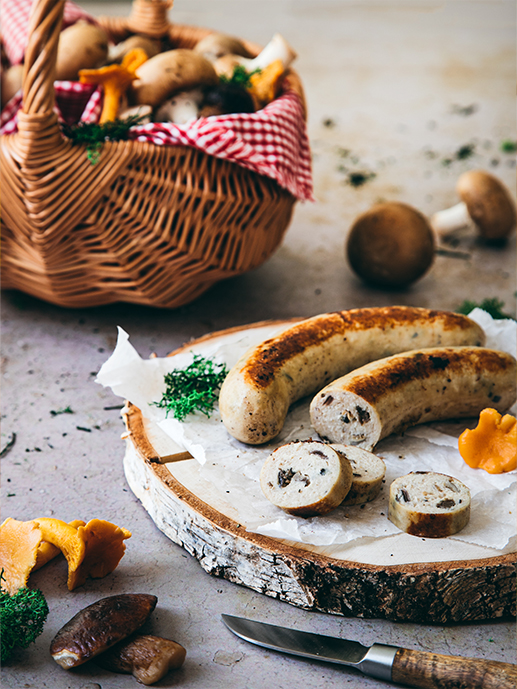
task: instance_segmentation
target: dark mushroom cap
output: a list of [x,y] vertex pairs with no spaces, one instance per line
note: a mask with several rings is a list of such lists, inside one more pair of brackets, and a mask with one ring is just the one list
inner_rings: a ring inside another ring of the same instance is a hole
[[482,170],[474,170],[463,173],[458,180],[456,190],[462,201],[466,204],[469,215],[477,226],[481,235],[487,240],[500,240],[506,238],[514,228],[516,224],[516,212],[515,203],[508,190],[498,178]]
[[400,287],[408,285],[424,275],[434,260],[434,236],[428,221],[423,214],[406,204],[397,201],[377,204],[357,218],[350,229],[347,241],[347,255],[352,269],[365,281],[375,286]]
[[205,117],[211,115],[219,115],[235,113],[253,113],[255,109],[253,100],[249,92],[243,87],[237,84],[220,82],[220,84],[204,87],[203,92],[203,102],[202,102],[199,115]]

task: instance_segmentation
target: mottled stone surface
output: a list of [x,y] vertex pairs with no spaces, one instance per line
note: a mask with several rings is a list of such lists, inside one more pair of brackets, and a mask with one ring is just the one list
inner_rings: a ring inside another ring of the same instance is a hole
[[[486,167],[512,187],[515,180],[515,156],[499,151],[502,140],[515,140],[515,3],[507,1],[466,3],[459,0],[342,1],[272,0],[176,0],[172,16],[179,22],[208,26],[264,43],[278,30],[300,53],[295,65],[305,84],[309,113],[308,127],[314,158],[315,203],[299,204],[282,246],[261,269],[219,285],[191,305],[172,312],[126,305],[79,310],[60,309],[16,293],[2,294],[2,449],[15,434],[17,440],[2,460],[2,517],[105,518],[133,531],[123,559],[114,574],[70,592],[66,588],[66,562],[58,558],[32,576],[30,584],[43,589],[51,609],[44,633],[28,650],[20,651],[2,671],[2,686],[11,689],[76,689],[98,685],[103,689],[136,686],[134,678],[110,673],[88,664],[67,673],[51,660],[48,647],[56,631],[81,608],[105,596],[132,592],[157,594],[158,606],[142,632],[171,637],[188,649],[185,665],[158,684],[164,687],[187,686],[196,689],[288,687],[381,687],[385,685],[342,667],[307,662],[254,647],[232,636],[220,622],[220,613],[243,615],[293,627],[356,639],[367,645],[377,641],[416,649],[515,662],[513,621],[439,626],[348,618],[309,612],[207,574],[196,560],[161,533],[131,491],[123,475],[123,425],[116,407],[121,401],[92,381],[116,343],[116,324],[125,327],[141,356],[164,355],[190,339],[212,331],[264,319],[306,316],[337,309],[398,303],[454,310],[463,300],[497,296],[515,314],[515,235],[505,247],[486,247],[466,238],[458,248],[470,254],[469,260],[438,256],[430,272],[410,289],[391,293],[363,286],[352,273],[344,258],[344,240],[354,217],[379,199],[404,201],[429,214],[455,203],[455,178],[467,168]],[[128,14],[129,3],[82,3],[95,14]],[[348,183],[351,173],[364,173],[370,180],[358,188]]]

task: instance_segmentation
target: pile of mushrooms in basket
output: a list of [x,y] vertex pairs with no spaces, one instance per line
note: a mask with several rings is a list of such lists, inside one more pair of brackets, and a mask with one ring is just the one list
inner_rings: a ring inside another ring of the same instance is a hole
[[152,121],[185,124],[197,118],[234,113],[252,113],[262,108],[277,97],[283,76],[297,55],[280,34],[275,34],[267,46],[254,58],[241,40],[221,33],[213,32],[204,37],[191,49],[168,49],[164,41],[136,34],[115,45],[109,45],[105,31],[82,20],[62,31],[59,42],[57,64],[57,79],[78,80],[82,83],[102,85],[104,90],[104,104],[100,122],[137,116],[141,123]]

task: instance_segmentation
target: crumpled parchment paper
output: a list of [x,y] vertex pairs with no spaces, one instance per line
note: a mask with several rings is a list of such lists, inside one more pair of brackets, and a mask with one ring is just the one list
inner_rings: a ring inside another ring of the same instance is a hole
[[[502,550],[515,538],[516,524],[517,471],[496,475],[468,467],[458,453],[457,438],[466,427],[475,427],[477,419],[469,419],[462,423],[440,423],[417,426],[407,431],[404,436],[391,436],[376,445],[375,453],[384,459],[387,467],[384,488],[377,499],[362,506],[339,507],[327,516],[304,519],[290,516],[267,501],[260,490],[259,473],[264,460],[276,447],[296,439],[318,438],[309,421],[309,399],[298,402],[291,409],[282,432],[274,441],[262,446],[247,446],[228,434],[216,409],[209,419],[197,411],[182,422],[165,416],[165,411],[151,404],[160,399],[165,388],[164,374],[176,368],[183,368],[191,362],[194,352],[226,364],[230,369],[247,349],[291,325],[287,324],[245,329],[198,343],[174,356],[143,360],[129,342],[129,336],[120,328],[116,349],[99,371],[96,382],[111,388],[115,394],[134,404],[173,440],[188,451],[199,463],[199,474],[220,491],[222,498],[237,510],[240,522],[248,530],[275,537],[320,546],[347,544],[357,540],[389,536],[401,532],[387,519],[389,486],[395,478],[413,471],[432,470],[453,476],[469,486],[472,498],[470,523],[450,539]],[[479,308],[468,315],[483,327],[487,336],[487,346],[515,355],[517,344],[517,322],[510,320],[495,320]]]

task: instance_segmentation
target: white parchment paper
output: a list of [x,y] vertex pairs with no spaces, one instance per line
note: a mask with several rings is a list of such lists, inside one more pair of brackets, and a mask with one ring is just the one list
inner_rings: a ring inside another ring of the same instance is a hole
[[[436,471],[453,476],[467,485],[472,493],[471,520],[461,532],[449,538],[491,548],[504,549],[516,534],[517,471],[495,475],[468,467],[458,453],[457,438],[466,427],[476,427],[475,418],[462,423],[440,423],[417,426],[407,431],[404,436],[393,436],[380,442],[374,452],[384,459],[387,467],[386,480],[380,496],[372,502],[362,506],[339,507],[327,516],[308,519],[292,517],[270,503],[261,492],[259,478],[261,466],[273,449],[292,440],[318,437],[309,423],[309,400],[302,400],[291,408],[282,432],[274,441],[260,447],[244,445],[228,434],[217,410],[208,419],[200,413],[191,414],[183,423],[165,416],[165,411],[151,404],[160,399],[165,388],[163,374],[190,364],[194,352],[226,364],[230,369],[247,349],[289,326],[288,322],[284,326],[268,325],[228,334],[200,343],[172,357],[143,360],[129,342],[129,336],[120,327],[117,345],[112,355],[99,371],[96,382],[111,388],[115,394],[139,407],[145,417],[153,421],[172,439],[187,450],[199,463],[201,476],[210,482],[238,513],[240,523],[249,530],[275,537],[321,546],[350,543],[359,539],[376,538],[401,533],[387,518],[389,485],[395,478],[413,471]],[[517,322],[510,320],[495,320],[486,312],[476,308],[469,316],[482,326],[487,336],[487,346],[515,355],[517,344]]]

